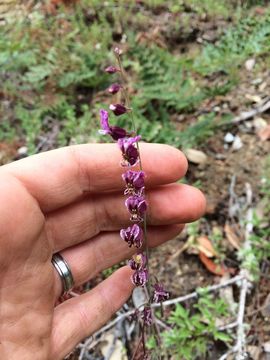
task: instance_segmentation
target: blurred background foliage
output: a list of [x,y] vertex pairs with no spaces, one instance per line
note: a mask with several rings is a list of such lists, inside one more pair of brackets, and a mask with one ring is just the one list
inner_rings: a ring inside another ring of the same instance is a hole
[[[1,84],[0,139],[24,139],[30,153],[35,153],[42,149],[42,141],[48,133],[55,132],[54,147],[75,143],[99,141],[100,137],[97,132],[99,126],[98,109],[111,101],[104,91],[112,81],[111,77],[104,73],[104,68],[113,62],[112,47],[119,42],[125,51],[124,64],[127,70],[130,90],[132,94],[132,106],[134,110],[139,131],[146,141],[164,142],[183,147],[193,146],[205,140],[219,126],[230,120],[230,113],[218,117],[212,112],[198,116],[195,120],[180,132],[176,130],[175,119],[180,114],[188,114],[198,107],[203,101],[225,94],[237,85],[239,68],[249,56],[254,55],[263,60],[270,47],[270,12],[266,11],[263,15],[257,16],[249,12],[251,5],[264,3],[259,1],[216,1],[212,0],[168,1],[151,0],[143,1],[105,1],[82,0],[70,7],[61,6],[56,9],[44,6],[36,7],[29,16],[10,21],[4,26],[0,26],[0,78]],[[203,42],[194,50],[182,52],[176,42],[170,43],[169,37],[181,38],[184,42],[189,36],[195,36],[190,30],[190,23],[195,15],[200,17],[225,19],[230,23],[229,28],[223,29],[217,42]],[[153,23],[155,17],[162,16],[165,7],[170,15],[168,21],[160,19],[162,38],[156,33],[148,33],[148,29]],[[222,79],[222,84],[210,86],[206,79],[217,75]],[[120,119],[120,125],[124,125],[127,120],[125,116]]]

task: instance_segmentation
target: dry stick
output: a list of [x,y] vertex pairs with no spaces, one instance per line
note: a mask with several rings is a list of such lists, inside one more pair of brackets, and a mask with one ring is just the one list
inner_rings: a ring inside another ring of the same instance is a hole
[[[243,355],[245,351],[245,342],[246,338],[244,328],[244,318],[246,299],[247,293],[250,287],[250,282],[246,276],[242,282],[241,290],[240,294],[239,309],[237,320],[238,324],[237,337],[236,350],[237,348],[237,355],[236,360],[241,360]],[[244,249],[251,251],[250,238],[251,233],[252,235],[253,227],[252,221],[253,217],[253,209],[249,208],[247,212],[247,222],[245,234],[245,238],[246,240],[244,244]],[[240,271],[243,273],[245,272],[248,277],[248,270],[244,269]]]
[[[240,296],[239,303],[237,321],[236,320],[237,328],[237,340],[235,346],[222,356],[219,360],[225,360],[231,353],[236,353],[236,360],[242,360],[245,353],[246,344],[246,340],[244,318],[246,301],[247,293],[250,288],[251,284],[250,278],[251,278],[249,271],[244,268],[239,272],[243,277],[241,284]],[[243,246],[243,249],[251,252],[252,250],[250,242],[250,237],[253,231],[253,225],[252,221],[253,217],[253,209],[251,208],[252,198],[252,189],[249,183],[246,183],[246,198],[247,196],[246,205],[247,209],[246,214],[245,239]]]
[[241,113],[240,114],[240,115],[231,120],[230,124],[236,124],[240,122],[248,120],[257,115],[265,112],[270,109],[270,101],[268,96],[264,101],[263,101],[255,108],[249,111],[245,111]]

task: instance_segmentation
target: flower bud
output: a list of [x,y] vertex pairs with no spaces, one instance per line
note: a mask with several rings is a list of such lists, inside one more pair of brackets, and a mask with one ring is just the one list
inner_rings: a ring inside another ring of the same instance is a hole
[[115,83],[111,85],[107,90],[110,94],[114,94],[118,93],[121,88],[121,85],[117,83]]
[[128,111],[128,107],[127,109],[123,104],[112,104],[109,106],[110,110],[112,110],[116,116],[119,116],[126,113]]
[[108,74],[113,74],[121,70],[114,66],[107,66],[109,67],[105,68],[105,72],[110,73]]

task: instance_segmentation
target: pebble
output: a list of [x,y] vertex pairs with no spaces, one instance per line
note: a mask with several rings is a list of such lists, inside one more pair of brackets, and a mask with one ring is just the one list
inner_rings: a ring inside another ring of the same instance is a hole
[[245,66],[248,71],[252,71],[255,65],[256,61],[254,58],[251,58],[247,60],[246,59]]
[[258,85],[262,83],[263,81],[263,79],[261,78],[257,78],[251,81],[252,86],[253,85]]
[[17,150],[17,153],[20,155],[26,155],[28,151],[28,148],[25,146],[23,146],[21,147]]
[[232,145],[232,149],[233,151],[237,151],[241,149],[243,147],[243,143],[240,137],[239,136],[235,136],[235,137],[234,141]]
[[270,342],[267,342],[263,344],[263,348],[266,353],[270,353]]
[[193,149],[187,149],[185,153],[188,160],[193,163],[196,164],[205,164],[207,161],[207,155],[203,152],[199,150]]
[[224,141],[227,143],[233,143],[235,139],[235,137],[232,133],[228,132],[224,137]]

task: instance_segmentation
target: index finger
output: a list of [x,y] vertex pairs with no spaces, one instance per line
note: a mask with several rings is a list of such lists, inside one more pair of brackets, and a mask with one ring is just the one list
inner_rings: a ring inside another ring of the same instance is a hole
[[[52,211],[67,205],[75,201],[87,193],[96,193],[108,191],[117,191],[124,187],[121,175],[125,170],[120,166],[121,158],[121,153],[116,144],[87,144],[85,145],[76,145],[46,152],[5,165],[0,169],[0,173],[7,172],[13,175],[23,183],[29,192],[38,202],[41,209],[45,212]],[[150,187],[174,182],[181,178],[185,173],[187,169],[187,162],[185,156],[178,150],[168,145],[156,144],[140,143],[140,150],[143,168],[146,173],[146,186]]]

